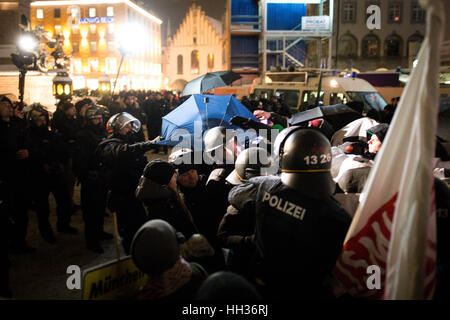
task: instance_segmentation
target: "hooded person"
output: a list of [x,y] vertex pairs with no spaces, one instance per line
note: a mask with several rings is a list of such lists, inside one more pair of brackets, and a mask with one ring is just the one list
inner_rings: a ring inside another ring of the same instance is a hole
[[161,219],[166,221],[172,225],[177,231],[182,233],[187,238],[189,238],[198,231],[190,213],[187,209],[184,203],[177,193],[177,184],[176,180],[177,176],[175,168],[172,164],[160,159],[155,159],[147,164],[140,179],[139,185],[136,190],[136,197],[144,203],[148,210],[148,215],[150,219]]
[[192,299],[201,284],[207,276],[207,274],[203,267],[196,263],[190,263],[180,256],[180,251],[179,242],[182,238],[170,224],[163,220],[155,219],[147,222],[137,231],[133,239],[130,252],[134,263],[138,268],[148,276],[148,281],[140,291],[137,297],[138,300],[154,300],[158,299],[173,300],[181,300]]
[[136,197],[142,201],[147,206],[149,219],[160,219],[169,223],[188,240],[183,250],[185,258],[197,261],[214,255],[215,251],[211,246],[208,241],[201,233],[194,222],[193,216],[177,191],[176,173],[173,165],[160,159],[157,159],[150,162],[144,170],[138,187],[136,190]]

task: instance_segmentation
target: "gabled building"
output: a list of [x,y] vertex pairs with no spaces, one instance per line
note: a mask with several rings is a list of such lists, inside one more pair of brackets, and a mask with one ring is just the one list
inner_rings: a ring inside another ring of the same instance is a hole
[[174,90],[182,90],[186,82],[192,80],[205,73],[209,72],[225,70],[226,68],[224,59],[225,55],[225,50],[222,33],[222,23],[219,21],[206,15],[204,11],[199,6],[194,3],[189,10],[175,34],[167,39],[167,46],[163,49],[165,57],[163,59],[166,64],[163,68],[168,83],[168,87]]

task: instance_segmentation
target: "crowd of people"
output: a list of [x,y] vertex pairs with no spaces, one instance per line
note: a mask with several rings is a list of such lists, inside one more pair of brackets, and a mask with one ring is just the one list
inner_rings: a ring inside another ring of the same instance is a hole
[[[0,237],[0,296],[11,296],[8,280],[8,254],[32,253],[36,250],[26,242],[29,208],[37,212],[39,232],[45,241],[55,244],[56,238],[49,220],[49,194],[53,193],[57,206],[57,232],[76,234],[77,230],[70,225],[71,215],[76,209],[72,199],[75,180],[81,184],[81,207],[85,224],[84,231],[87,249],[103,254],[102,241],[114,236],[104,231],[105,208],[117,214],[121,245],[140,270],[148,275],[148,282],[137,295],[136,299],[261,299],[336,298],[332,289],[332,272],[353,216],[335,198],[336,193],[361,193],[372,164],[382,144],[396,105],[389,106],[376,120],[366,116],[361,103],[347,104],[361,114],[361,118],[346,125],[368,134],[348,136],[349,127],[334,128],[324,119],[316,119],[303,125],[289,127],[288,120],[292,113],[277,95],[271,101],[252,95],[241,102],[260,119],[268,119],[284,128],[274,140],[268,142],[274,153],[268,152],[267,144],[254,146],[240,151],[231,144],[225,127],[215,127],[204,133],[204,153],[213,159],[214,164],[195,163],[195,150],[174,148],[167,161],[159,159],[148,162],[145,153],[149,151],[169,153],[169,147],[160,144],[161,118],[182,103],[183,99],[170,92],[125,92],[101,102],[106,108],[87,98],[74,103],[62,101],[52,116],[39,104],[29,106],[25,112],[3,95],[0,100],[0,139],[2,153],[0,168],[1,198]],[[448,285],[448,217],[438,217],[438,295],[445,296]],[[447,184],[436,181],[436,207],[448,210],[450,196]],[[268,175],[266,168],[278,163],[279,173]],[[441,159],[448,162],[448,155],[441,154]]]

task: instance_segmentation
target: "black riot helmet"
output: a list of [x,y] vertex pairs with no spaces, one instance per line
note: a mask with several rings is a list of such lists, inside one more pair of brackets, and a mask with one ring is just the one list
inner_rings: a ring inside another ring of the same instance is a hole
[[139,132],[139,131],[141,127],[141,122],[136,118],[130,114],[126,112],[123,112],[116,114],[109,119],[107,123],[106,127],[108,134],[114,133],[118,133],[120,129],[121,129],[129,123],[131,123],[132,127],[132,131],[135,133]]
[[265,149],[257,147],[253,147],[244,150],[240,153],[235,162],[235,168],[226,179],[230,183],[234,185],[238,185],[246,183],[251,178],[263,175],[265,174],[263,169],[271,167],[271,161],[269,153]]
[[335,184],[332,179],[330,172],[331,164],[331,146],[328,140],[322,133],[317,130],[312,128],[291,127],[282,131],[277,137],[275,143],[275,151],[279,158],[279,163],[281,170],[281,181],[286,185],[301,192],[301,193],[314,198],[322,198],[327,197],[333,194],[335,189]]

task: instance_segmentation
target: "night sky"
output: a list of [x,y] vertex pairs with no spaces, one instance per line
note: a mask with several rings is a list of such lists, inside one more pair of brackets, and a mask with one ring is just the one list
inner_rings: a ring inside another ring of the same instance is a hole
[[[162,33],[163,43],[165,40],[168,20],[170,17],[171,27],[171,34],[175,33],[179,25],[182,21],[193,1],[191,0],[144,0],[146,8],[154,13],[158,17],[163,20]],[[210,16],[220,21],[225,11],[226,0],[197,0],[196,3],[201,6],[208,16]]]

